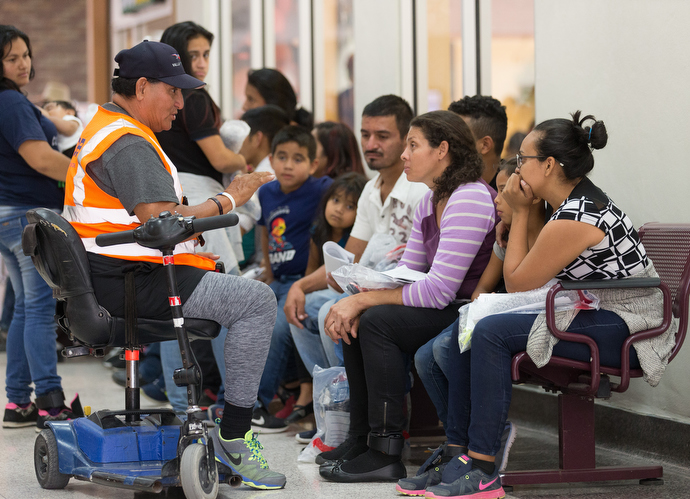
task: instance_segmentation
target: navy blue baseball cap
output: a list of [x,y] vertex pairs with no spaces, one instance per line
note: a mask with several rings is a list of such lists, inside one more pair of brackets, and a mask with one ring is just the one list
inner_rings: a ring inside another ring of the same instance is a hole
[[172,46],[163,43],[150,41],[144,41],[131,48],[122,50],[116,55],[115,60],[120,66],[114,70],[114,76],[126,78],[137,78],[144,77],[156,79],[175,87],[183,89],[197,88],[205,85],[204,82],[187,74],[182,65],[179,54]]

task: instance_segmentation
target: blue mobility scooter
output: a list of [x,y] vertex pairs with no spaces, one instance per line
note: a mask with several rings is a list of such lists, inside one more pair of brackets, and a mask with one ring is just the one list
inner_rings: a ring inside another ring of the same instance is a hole
[[[242,478],[216,461],[207,421],[203,421],[197,402],[200,372],[190,348],[190,339],[212,339],[219,334],[220,325],[212,321],[183,318],[176,280],[173,253],[174,246],[197,233],[238,223],[236,215],[229,214],[201,219],[185,218],[165,211],[132,231],[97,236],[96,243],[102,246],[135,242],[143,246],[161,250],[169,287],[169,299],[173,318],[170,322],[137,318],[133,272],[125,275],[125,317],[114,317],[96,302],[86,252],[77,232],[65,219],[49,210],[38,208],[26,213],[30,223],[24,230],[22,242],[24,252],[31,257],[38,271],[51,287],[58,304],[56,320],[75,342],[75,346],[66,348],[62,355],[69,357],[85,355],[103,356],[105,346],[120,346],[125,348],[127,383],[125,391],[125,411],[102,410],[74,420],[48,423],[35,442],[34,455],[35,472],[40,485],[47,489],[63,489],[72,478],[115,487],[158,493],[169,487],[182,487],[187,499],[216,499],[220,482],[238,486]],[[138,365],[140,344],[178,339],[184,367],[175,370],[174,381],[179,386],[187,386],[188,402],[187,417],[183,422],[171,409],[139,409]]]

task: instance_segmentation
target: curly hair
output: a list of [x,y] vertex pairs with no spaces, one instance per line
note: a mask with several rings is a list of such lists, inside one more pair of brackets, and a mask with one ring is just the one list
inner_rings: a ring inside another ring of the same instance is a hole
[[410,128],[414,127],[419,128],[431,147],[438,148],[444,140],[448,145],[451,163],[440,176],[434,179],[433,198],[435,204],[449,197],[462,184],[476,181],[481,177],[484,166],[481,158],[477,152],[473,135],[465,121],[457,114],[450,111],[433,111],[419,116],[413,119],[410,124]]
[[477,140],[483,137],[487,136],[491,137],[494,143],[494,151],[499,157],[503,149],[507,131],[507,119],[506,108],[496,99],[490,96],[478,95],[473,96],[467,96],[450,104],[448,110],[465,117],[471,118],[470,127]]

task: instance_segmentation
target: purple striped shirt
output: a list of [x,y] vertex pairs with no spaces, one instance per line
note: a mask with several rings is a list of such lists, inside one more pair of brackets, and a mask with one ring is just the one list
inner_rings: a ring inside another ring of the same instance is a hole
[[[490,254],[494,238],[494,229],[496,217],[492,194],[488,185],[483,180],[460,185],[450,196],[441,218],[440,231],[436,224],[435,210],[432,200],[432,191],[428,192],[422,199],[415,213],[412,231],[403,256],[399,264],[418,271],[427,272],[427,278],[403,287],[403,303],[408,306],[443,309],[456,299],[467,276],[481,275],[488,260],[483,253]],[[469,290],[468,298],[473,290]]]

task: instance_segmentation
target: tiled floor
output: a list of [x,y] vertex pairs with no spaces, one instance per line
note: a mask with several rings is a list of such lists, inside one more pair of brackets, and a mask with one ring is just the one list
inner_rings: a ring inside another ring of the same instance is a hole
[[[338,484],[322,481],[315,465],[298,463],[296,458],[303,446],[294,441],[294,434],[301,429],[296,425],[286,433],[260,436],[265,456],[273,469],[286,473],[288,479],[286,489],[278,491],[257,491],[246,487],[232,488],[226,485],[221,486],[219,497],[244,499],[263,498],[298,499],[321,498],[399,497],[392,484],[381,483],[369,484]],[[0,429],[0,499],[116,498],[120,499],[158,497],[166,496],[134,492],[72,480],[63,491],[42,490],[36,480],[33,468],[33,445],[36,435],[34,428],[13,429]],[[540,497],[577,499],[584,498],[613,498],[657,499],[690,497],[690,470],[664,462],[665,486],[641,486],[633,482],[620,482],[605,485],[579,484],[551,486],[527,486],[517,487],[506,496],[512,498]],[[84,405],[90,405],[95,409],[116,409],[124,407],[123,390],[110,379],[112,371],[105,369],[99,361],[91,358],[81,358],[59,363],[59,371],[63,379],[63,386],[68,399],[78,390]],[[554,466],[557,462],[557,437],[518,423],[518,438],[510,455],[509,470],[525,469],[531,465]],[[646,459],[609,450],[598,449],[599,464],[610,465],[621,463],[647,463]],[[415,473],[418,466],[425,458],[425,449],[434,442],[414,442],[408,466],[408,473]],[[0,380],[4,386],[6,353],[0,355]],[[159,406],[142,397],[142,407]],[[166,497],[183,497],[178,493],[170,493]]]

